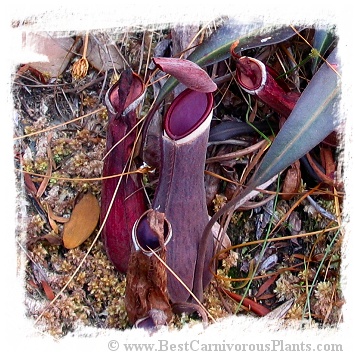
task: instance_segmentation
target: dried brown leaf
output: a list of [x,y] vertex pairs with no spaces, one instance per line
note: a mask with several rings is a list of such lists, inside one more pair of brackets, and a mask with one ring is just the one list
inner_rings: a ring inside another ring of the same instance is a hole
[[294,302],[294,298],[288,300],[284,303],[273,310],[268,314],[266,316],[267,319],[279,319],[283,318],[292,306]]
[[[214,240],[215,249],[218,250],[223,250],[227,249],[231,247],[231,242],[229,237],[227,233],[224,233],[222,239],[219,239],[220,232],[221,228],[219,223],[217,221],[212,228],[212,232]],[[218,255],[218,260],[226,259],[229,253],[230,252],[225,252],[223,253]]]
[[242,305],[259,316],[264,316],[270,313],[270,310],[264,306],[258,303],[251,299],[244,297],[243,296],[223,288],[220,288],[224,293],[232,299],[238,302],[239,303],[240,301]]
[[265,281],[260,287],[258,291],[255,296],[255,298],[259,299],[269,288],[275,281],[278,277],[278,273],[277,275],[272,276]]
[[37,189],[33,182],[31,177],[28,173],[24,172],[23,171],[23,175],[25,186],[29,193],[30,194],[34,197],[36,197],[37,193]]
[[37,191],[36,197],[39,198],[42,196],[48,186],[49,180],[52,174],[53,164],[54,160],[53,159],[52,153],[50,147],[50,143],[52,136],[52,134],[50,133],[47,138],[48,145],[47,148],[47,153],[49,161],[45,176],[42,181]]
[[[154,256],[148,256],[140,250],[138,251],[133,251],[130,257],[127,273],[127,277],[125,297],[125,306],[129,320],[132,325],[141,320],[149,317],[152,311],[159,311],[159,316],[163,318],[159,325],[170,321],[172,317],[172,313],[167,290],[167,272],[165,266],[160,262],[158,258]],[[164,244],[164,214],[152,209],[148,214],[148,224],[151,230],[157,235],[161,249],[158,254],[164,263],[166,260],[166,248]]]
[[54,233],[57,234],[59,233],[59,229],[58,226],[52,217],[52,211],[48,204],[46,204],[47,208],[48,215],[48,219],[51,227]]
[[117,46],[113,44],[108,44],[106,40],[98,35],[94,37],[89,35],[87,50],[87,59],[91,65],[99,71],[107,71],[113,68],[117,70],[121,70],[124,66],[123,61],[123,56],[121,55]]
[[48,283],[44,280],[41,281],[42,287],[43,289],[46,295],[46,296],[50,301],[54,299],[55,297],[55,295],[52,289]]
[[28,238],[27,241],[27,247],[30,248],[34,246],[38,241],[42,241],[46,240],[50,245],[62,245],[63,242],[61,237],[53,232],[51,232],[51,233],[40,236],[33,236]]
[[92,233],[97,225],[100,213],[100,209],[98,201],[94,195],[90,193],[86,193],[82,198],[76,205],[73,210],[69,221],[64,224],[63,239],[64,246],[68,249],[74,248],[78,246],[84,242]]
[[32,62],[29,65],[43,74],[53,77],[59,76],[65,69],[67,67],[72,55],[71,49],[74,43],[74,39],[70,37],[60,37],[56,38],[47,34],[24,32],[23,39],[23,48],[30,50],[46,58],[47,56],[47,60]]
[[301,183],[301,176],[300,163],[298,159],[288,170],[284,181],[281,196],[283,199],[288,200],[292,198],[298,191]]

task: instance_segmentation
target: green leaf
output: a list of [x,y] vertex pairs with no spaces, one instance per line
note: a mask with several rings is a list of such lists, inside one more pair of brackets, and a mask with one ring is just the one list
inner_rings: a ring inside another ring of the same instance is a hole
[[313,44],[313,48],[317,51],[317,55],[313,58],[312,63],[311,70],[313,74],[315,73],[321,60],[321,56],[323,57],[332,44],[334,43],[336,39],[334,31],[334,28],[330,30],[320,29],[316,29],[315,32]]
[[[258,169],[251,179],[248,185],[254,188],[267,181],[285,169],[308,152],[327,137],[330,133],[336,129],[337,124],[336,111],[337,107],[336,105],[339,99],[341,86],[338,74],[325,62],[313,77],[302,94],[290,115],[273,142],[271,146],[265,155]],[[336,57],[336,50],[334,50],[328,58],[329,64],[340,64]]]

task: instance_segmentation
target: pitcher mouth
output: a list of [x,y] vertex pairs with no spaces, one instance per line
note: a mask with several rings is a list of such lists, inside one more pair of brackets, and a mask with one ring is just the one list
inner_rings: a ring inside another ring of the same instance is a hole
[[[136,251],[141,251],[148,256],[152,256],[153,252],[158,253],[162,248],[159,243],[159,239],[150,228],[147,220],[147,216],[149,212],[154,211],[151,209],[143,213],[143,214],[135,223],[132,229],[132,239],[134,247]],[[172,228],[170,222],[164,217],[164,247],[168,244],[172,236]]]
[[[249,57],[239,57],[237,64],[236,76],[240,85],[247,93],[255,95],[263,88],[266,82],[267,74],[265,65],[260,61],[256,59]],[[254,78],[252,78],[245,74],[239,66],[246,66],[250,71]]]
[[[123,105],[123,109],[121,115],[125,116],[128,113],[133,110],[143,101],[144,97],[145,87],[143,82],[141,78],[135,73],[131,71],[132,79],[128,95]],[[105,103],[109,112],[116,115],[120,104],[119,93],[119,89],[120,81],[118,81],[106,92],[105,99]]]
[[213,93],[208,93],[198,92],[190,89],[186,89],[177,96],[171,104],[164,118],[164,129],[167,136],[174,140],[180,140],[192,133],[204,123],[212,111],[213,105]]

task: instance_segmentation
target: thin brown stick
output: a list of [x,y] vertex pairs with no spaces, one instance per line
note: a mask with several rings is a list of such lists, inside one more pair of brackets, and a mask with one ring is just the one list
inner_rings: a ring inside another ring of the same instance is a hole
[[85,39],[83,49],[83,53],[82,58],[85,59],[86,59],[88,44],[89,31],[86,31]]
[[125,172],[113,175],[107,176],[98,177],[90,178],[75,178],[63,177],[49,176],[44,174],[40,174],[20,169],[15,168],[15,171],[28,174],[33,176],[50,179],[69,181],[99,181],[118,177],[125,176],[126,176],[139,173],[143,174],[148,172],[152,169],[149,167],[143,167],[133,171]]

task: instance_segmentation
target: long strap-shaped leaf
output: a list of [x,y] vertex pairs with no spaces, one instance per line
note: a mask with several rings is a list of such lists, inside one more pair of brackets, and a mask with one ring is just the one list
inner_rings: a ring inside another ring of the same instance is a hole
[[329,30],[327,29],[317,29],[316,28],[314,37],[313,48],[321,55],[319,56],[315,56],[312,60],[311,70],[313,74],[316,72],[317,68],[321,61],[321,57],[325,55],[326,51],[328,51],[331,45],[335,42],[336,38],[334,31],[334,28],[333,28]]
[[[279,173],[308,152],[327,137],[330,133],[336,129],[337,123],[336,112],[341,86],[338,74],[325,62],[312,79],[302,94],[292,112],[275,139],[272,145],[266,154],[259,167],[251,179],[248,185],[256,187]],[[336,50],[328,57],[327,62],[339,69],[339,63],[336,57]]]
[[[338,121],[336,116],[337,104],[340,94],[341,85],[338,74],[340,66],[337,57],[337,50],[335,49],[328,58],[326,62],[337,67],[337,73],[326,63],[324,63],[305,89],[286,122],[282,127],[271,146],[265,155],[260,165],[249,181],[247,187],[239,194],[219,210],[211,219],[205,228],[201,242],[195,274],[197,276],[202,275],[202,267],[204,266],[205,252],[205,247],[208,235],[214,223],[223,215],[231,210],[236,209],[242,199],[246,197],[249,193],[281,172],[298,159],[303,156],[328,136],[337,127]],[[194,294],[200,297],[202,286],[200,283],[195,289]]]

